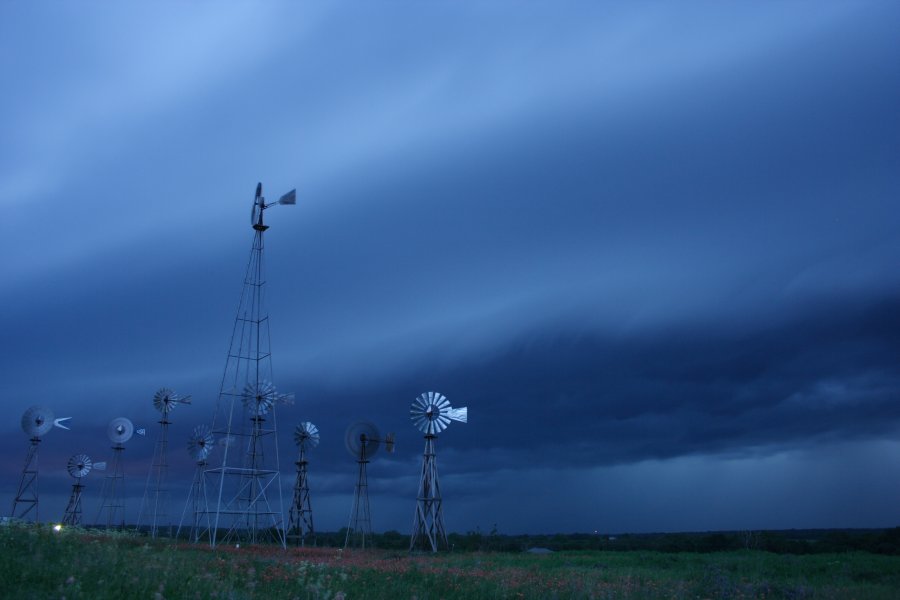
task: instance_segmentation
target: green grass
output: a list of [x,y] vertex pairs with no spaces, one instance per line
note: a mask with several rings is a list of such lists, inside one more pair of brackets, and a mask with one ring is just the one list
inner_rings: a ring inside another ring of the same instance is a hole
[[778,555],[757,551],[690,553],[571,551],[539,556],[515,553],[460,553],[420,556],[388,551],[344,552],[331,548],[281,550],[273,547],[211,548],[163,540],[155,542],[131,533],[100,533],[69,528],[57,534],[46,526],[9,525],[0,528],[0,596],[7,598],[231,598],[368,599],[513,598],[715,598],[856,598],[860,600],[900,599],[900,557],[857,552],[840,554]]

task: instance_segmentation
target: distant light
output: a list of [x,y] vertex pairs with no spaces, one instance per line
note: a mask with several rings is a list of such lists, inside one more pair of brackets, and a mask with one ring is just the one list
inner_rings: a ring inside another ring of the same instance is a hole
[[240,544],[238,543],[236,543],[235,546],[235,548],[239,549],[240,548]]
[[62,529],[62,525],[60,524],[56,524],[53,526],[53,530],[56,532],[60,532]]

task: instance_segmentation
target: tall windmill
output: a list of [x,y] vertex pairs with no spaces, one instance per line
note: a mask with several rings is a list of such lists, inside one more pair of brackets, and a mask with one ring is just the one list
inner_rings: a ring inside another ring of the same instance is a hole
[[66,508],[61,522],[65,525],[76,526],[81,525],[82,519],[82,494],[85,487],[82,481],[92,469],[101,470],[105,470],[106,466],[106,462],[101,462],[93,463],[89,456],[85,454],[75,454],[68,460],[67,467],[68,473],[75,479],[69,501]]
[[169,415],[177,404],[191,404],[191,395],[181,397],[169,388],[160,388],[153,397],[153,407],[161,413],[159,436],[155,445],[153,458],[139,512],[137,524],[138,530],[144,524],[149,522],[149,533],[152,538],[156,538],[160,526],[171,528],[171,523],[168,522],[168,509],[169,491],[166,485],[168,470],[168,437]]
[[389,433],[383,439],[374,424],[366,421],[359,421],[348,427],[345,436],[345,444],[348,451],[356,460],[358,465],[358,479],[354,489],[354,499],[349,522],[345,538],[345,548],[352,544],[364,548],[373,544],[373,533],[368,495],[367,474],[367,465],[377,452],[381,443],[384,443],[386,451],[390,453],[394,451],[394,433]]
[[221,541],[244,540],[253,543],[269,540],[286,548],[277,436],[276,405],[290,401],[291,396],[277,393],[273,383],[269,320],[265,305],[264,235],[269,226],[264,223],[264,211],[276,205],[292,205],[296,203],[295,189],[284,195],[276,202],[267,204],[262,194],[262,184],[258,184],[252,208],[251,224],[255,233],[236,317],[212,426],[212,435],[226,439],[236,439],[235,443],[224,445],[220,465],[207,469],[206,474],[213,498],[195,517],[195,522],[206,522],[210,524],[205,532],[212,547]]
[[54,426],[64,429],[70,429],[62,423],[71,419],[71,417],[55,418],[51,409],[39,406],[32,406],[26,410],[22,417],[21,422],[22,429],[29,437],[30,444],[23,467],[17,492],[14,499],[10,518],[25,518],[34,509],[34,520],[39,522],[38,467],[38,449],[42,436],[48,433]]
[[[196,467],[189,495],[185,507],[185,513],[190,506],[192,518],[189,539],[193,542],[199,541],[201,531],[209,529],[209,514],[204,512],[207,501],[207,488],[204,473],[208,464],[207,460],[214,447],[214,439],[208,426],[200,425],[195,427],[187,443],[187,451],[189,455],[196,463]],[[183,512],[182,519],[176,537],[180,534],[184,516]],[[208,520],[204,523],[198,520],[204,517]]]
[[125,443],[129,441],[135,433],[142,436],[147,433],[143,428],[135,430],[133,423],[126,417],[117,417],[110,421],[107,430],[108,439],[112,442],[113,457],[112,468],[104,480],[101,492],[101,503],[94,522],[100,524],[101,516],[105,510],[107,514],[106,521],[106,528],[118,527],[124,528],[125,522],[125,506],[124,473],[122,457]]
[[318,428],[310,422],[302,422],[295,428],[294,439],[299,449],[299,455],[296,463],[297,473],[287,531],[288,540],[304,547],[308,539],[315,545],[315,536],[307,476],[307,465],[306,452],[319,444],[320,437]]
[[451,421],[467,422],[467,407],[453,409],[446,397],[436,392],[427,392],[422,394],[413,401],[410,411],[411,418],[415,426],[425,434],[425,450],[410,543],[410,552],[420,546],[435,553],[439,548],[448,546],[442,511],[442,500],[435,456],[435,441],[437,434],[447,428]]

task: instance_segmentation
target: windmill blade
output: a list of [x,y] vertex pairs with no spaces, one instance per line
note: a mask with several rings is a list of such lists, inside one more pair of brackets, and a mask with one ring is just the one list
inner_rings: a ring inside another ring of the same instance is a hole
[[295,443],[299,446],[303,446],[311,449],[316,447],[319,443],[320,437],[318,428],[312,422],[301,422],[296,428],[294,434]]
[[121,444],[129,441],[135,432],[133,424],[130,420],[124,417],[117,417],[109,423],[107,431],[108,438],[114,443]]
[[280,404],[289,404],[293,402],[293,394],[283,394],[277,393],[275,386],[270,381],[262,380],[257,383],[249,382],[246,384],[242,393],[242,401],[245,407],[251,415],[259,417],[266,414],[271,410],[276,402]]
[[345,434],[345,445],[349,453],[357,459],[362,455],[364,448],[366,459],[370,459],[377,453],[380,442],[380,436],[377,427],[369,421],[357,421],[349,426]]
[[410,409],[410,416],[413,423],[418,429],[427,435],[435,435],[446,429],[450,422],[450,418],[447,413],[451,410],[450,404],[446,397],[437,392],[431,391],[419,395],[412,403]]
[[74,478],[79,479],[87,475],[92,470],[92,462],[89,456],[85,454],[76,454],[69,458],[67,465],[67,469],[70,475]]
[[53,420],[53,426],[70,431],[70,427],[63,424],[63,421],[68,421],[72,419],[72,417],[66,417],[62,418],[57,418]]
[[206,459],[214,448],[214,439],[208,426],[204,425],[200,425],[195,427],[187,443],[187,450],[192,459],[198,461],[202,461]]
[[163,414],[167,414],[174,409],[176,404],[190,404],[190,400],[191,396],[182,397],[169,388],[160,388],[155,394],[153,400],[153,404],[156,409]]
[[21,425],[24,432],[29,436],[38,437],[47,433],[54,426],[54,416],[51,409],[41,406],[32,406],[26,410],[21,419]]

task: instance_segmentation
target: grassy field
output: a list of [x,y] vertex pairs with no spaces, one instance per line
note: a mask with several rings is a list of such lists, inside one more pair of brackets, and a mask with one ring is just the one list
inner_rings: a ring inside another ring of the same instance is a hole
[[539,555],[515,553],[455,553],[421,556],[389,551],[343,551],[332,548],[293,549],[286,551],[270,547],[210,549],[166,540],[154,541],[129,533],[103,533],[72,529],[56,533],[47,526],[0,526],[0,595],[4,598],[146,598],[150,599],[203,598],[395,599],[510,598],[792,598],[856,598],[860,600],[900,598],[900,557],[858,553],[795,556],[753,551],[687,553],[576,551]]

